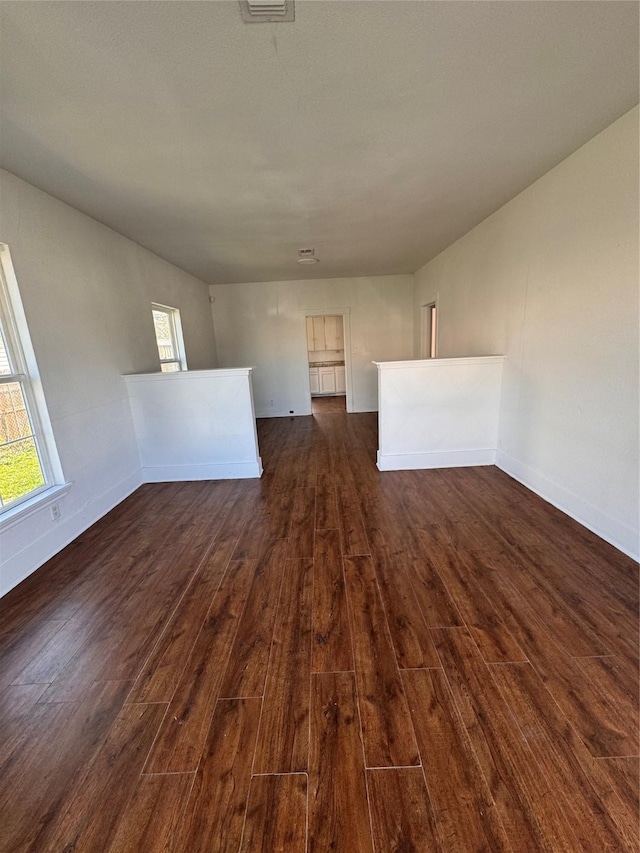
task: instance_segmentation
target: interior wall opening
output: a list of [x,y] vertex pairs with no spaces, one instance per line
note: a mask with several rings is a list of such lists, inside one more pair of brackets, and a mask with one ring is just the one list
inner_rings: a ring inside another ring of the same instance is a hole
[[437,357],[437,305],[435,301],[421,306],[421,326],[420,349],[420,357],[424,359]]
[[344,319],[342,315],[315,315],[306,317],[307,354],[311,400],[311,405],[313,413],[346,410],[346,392],[345,336]]

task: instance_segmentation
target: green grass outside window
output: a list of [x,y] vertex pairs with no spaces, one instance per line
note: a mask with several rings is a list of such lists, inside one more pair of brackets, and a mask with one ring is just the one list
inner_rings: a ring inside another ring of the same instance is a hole
[[0,448],[0,497],[5,504],[23,496],[43,485],[44,480],[36,449],[33,443],[33,439],[28,439],[22,442]]

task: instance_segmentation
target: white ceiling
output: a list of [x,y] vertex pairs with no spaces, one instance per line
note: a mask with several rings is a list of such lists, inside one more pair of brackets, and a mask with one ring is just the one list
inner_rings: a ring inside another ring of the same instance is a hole
[[[634,2],[442,2],[377,0],[296,0],[296,23],[244,25],[237,2],[2,2],[2,166],[210,283],[412,272],[638,102],[638,4]],[[295,262],[298,247],[314,246],[321,263],[304,269]]]

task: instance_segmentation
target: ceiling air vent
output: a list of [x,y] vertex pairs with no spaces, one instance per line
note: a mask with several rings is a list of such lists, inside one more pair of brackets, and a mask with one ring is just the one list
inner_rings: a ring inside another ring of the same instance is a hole
[[314,264],[319,262],[319,259],[315,257],[315,248],[303,248],[298,250],[298,257],[297,262],[300,264],[309,265]]
[[247,23],[276,22],[295,21],[294,4],[294,0],[239,0],[241,12],[242,20]]

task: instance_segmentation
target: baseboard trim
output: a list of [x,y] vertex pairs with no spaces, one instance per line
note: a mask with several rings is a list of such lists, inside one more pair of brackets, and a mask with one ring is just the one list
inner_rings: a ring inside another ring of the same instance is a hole
[[292,413],[291,411],[275,411],[271,410],[257,411],[255,415],[256,419],[281,418],[291,417],[308,416],[312,414],[311,408],[307,407],[306,409],[300,409]]
[[638,560],[640,556],[640,532],[624,524],[537,471],[501,451],[497,451],[496,466],[545,500],[612,545],[633,559]]
[[[262,473],[262,463],[260,457],[256,462],[185,466],[165,466],[139,469],[121,482],[79,509],[72,515],[57,522],[44,534],[3,563],[0,578],[0,597],[6,594],[58,553],[125,499],[144,483],[204,480],[259,478]],[[14,524],[28,523],[29,519]]]
[[436,468],[463,467],[493,465],[496,459],[496,449],[475,449],[474,450],[444,451],[400,454],[382,454],[378,450],[377,459],[377,466],[380,471],[431,469]]
[[4,595],[34,572],[135,491],[143,483],[139,471],[137,471],[89,503],[85,505],[69,517],[56,522],[47,532],[3,563],[0,581],[0,596]]
[[[256,411],[256,419],[283,418],[290,417],[309,416],[313,414],[311,408],[300,408],[292,413],[289,411],[260,410]],[[378,412],[378,407],[373,406],[354,407],[352,411],[347,413],[369,413]],[[343,395],[324,395],[324,398],[332,396],[345,396]],[[318,398],[314,396],[314,399]]]
[[208,480],[259,478],[263,471],[261,459],[259,457],[256,462],[240,462],[216,463],[192,465],[156,466],[142,468],[142,481],[146,483],[175,482]]

